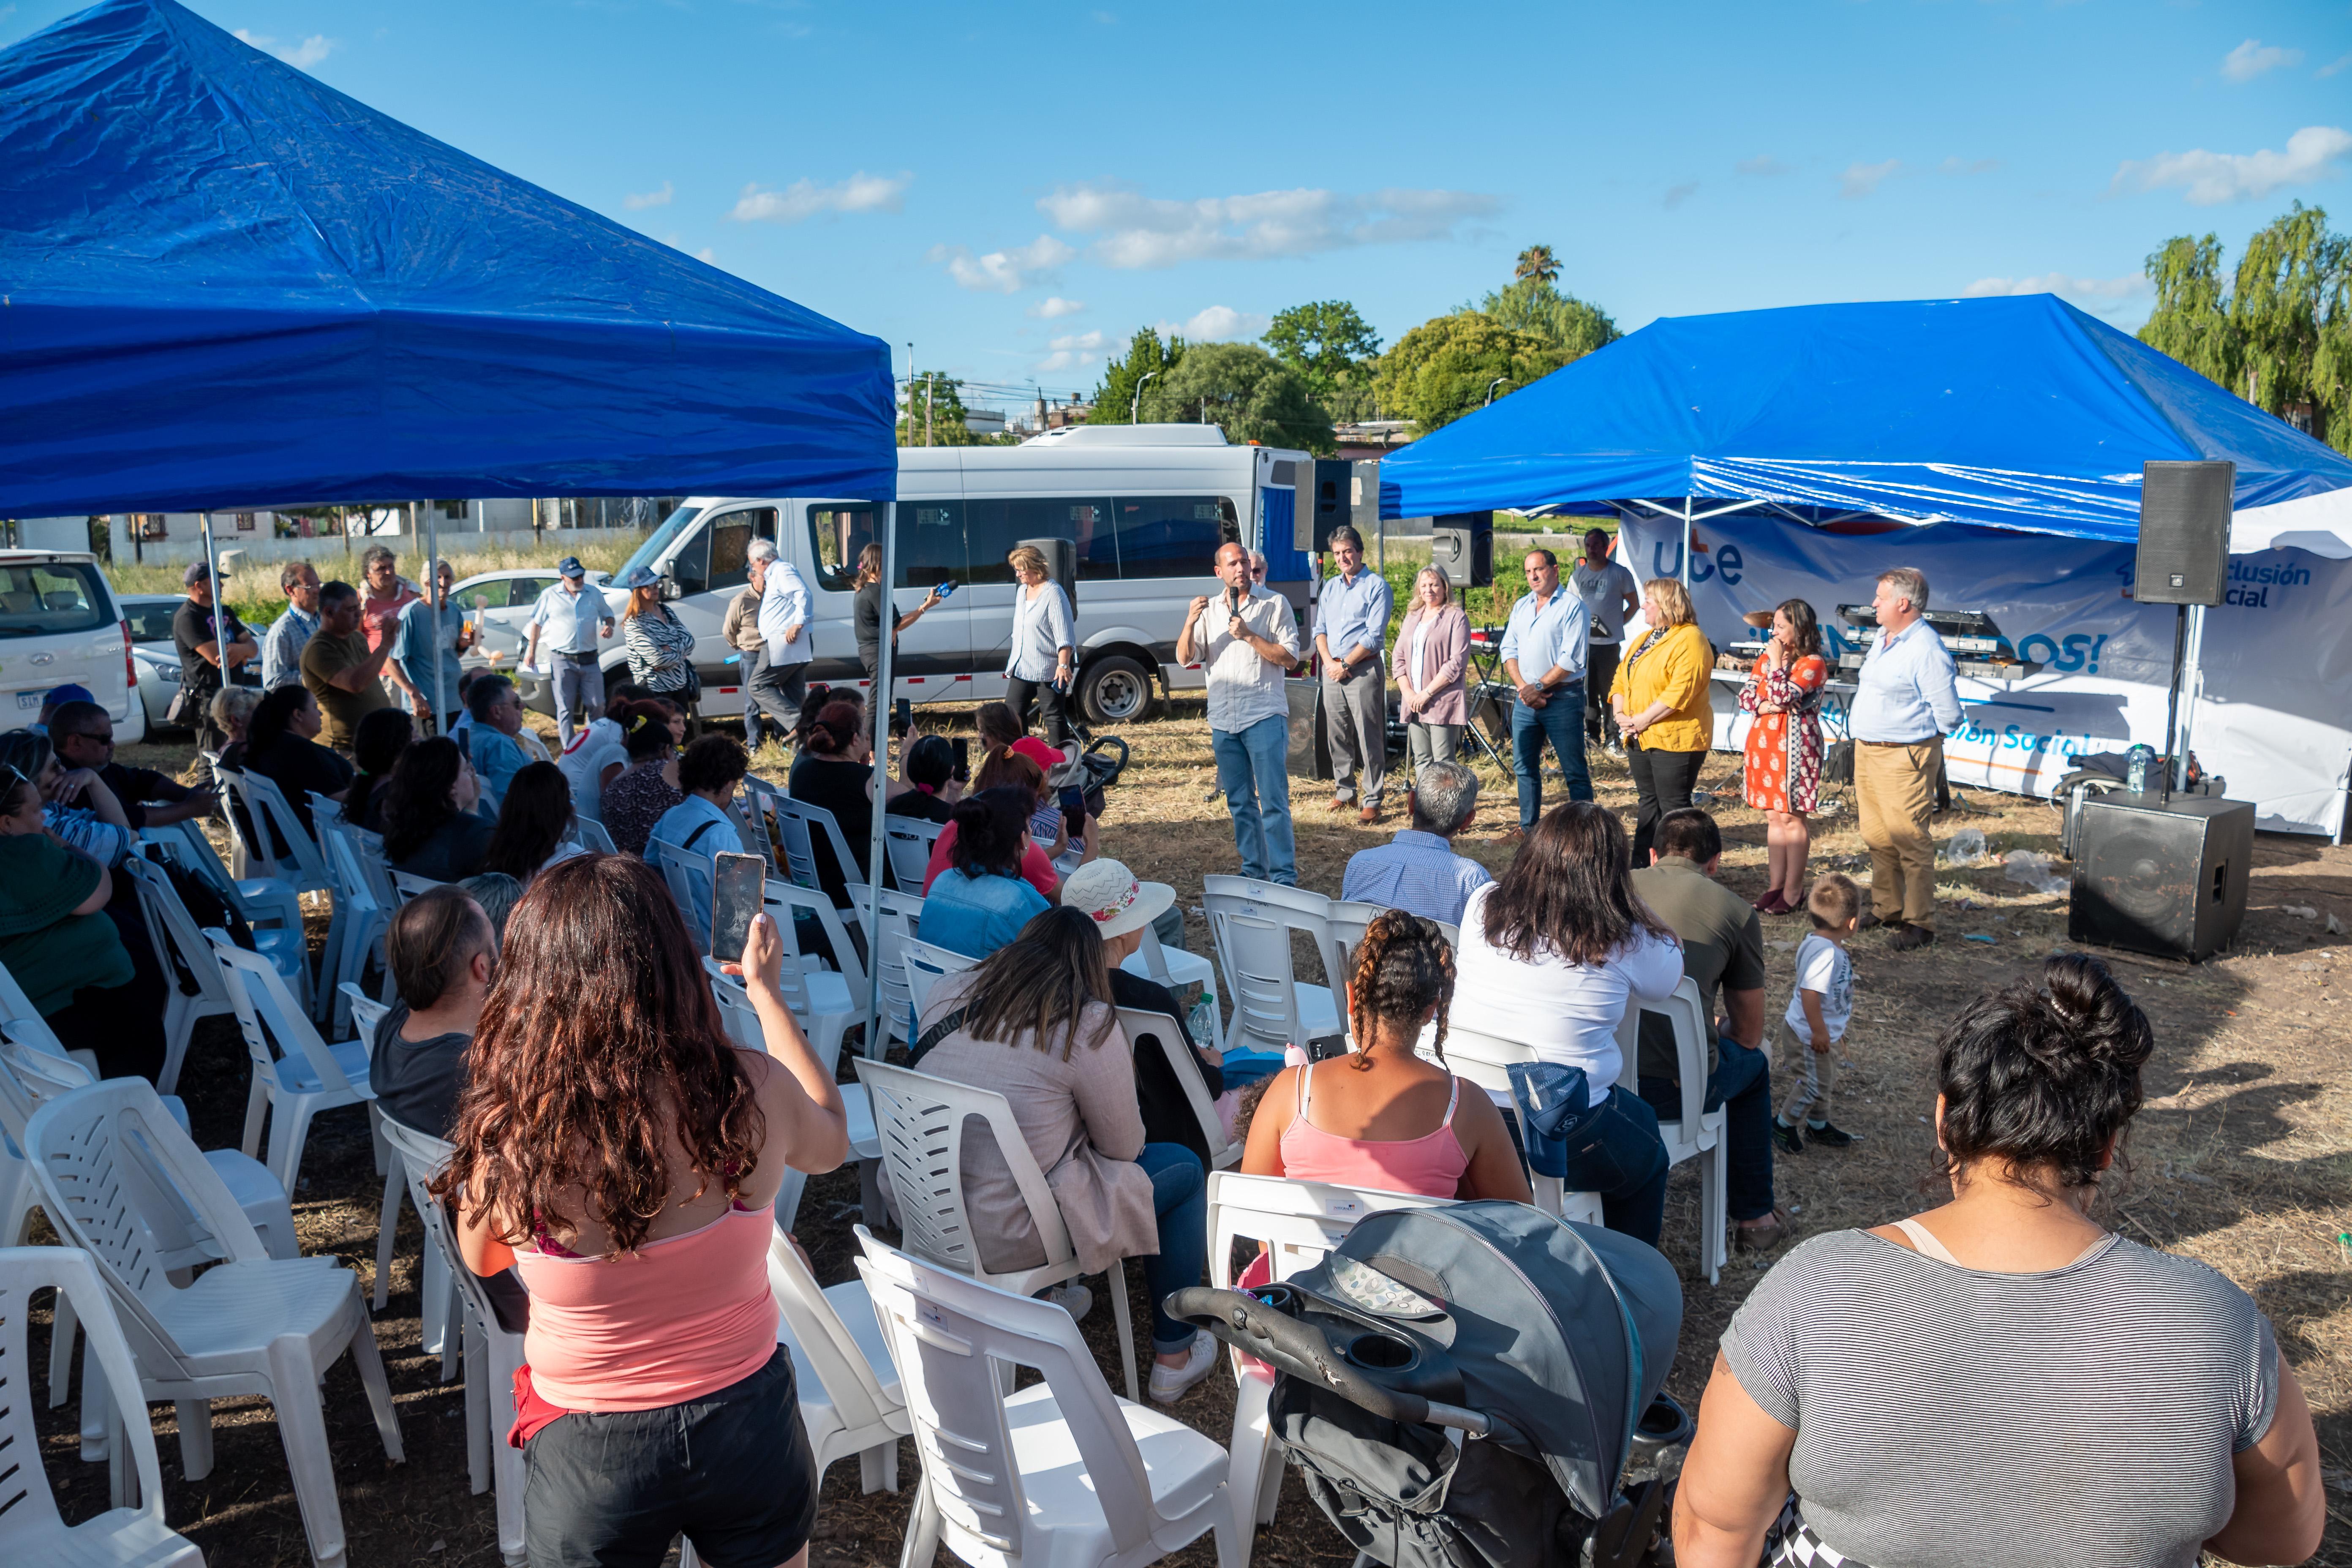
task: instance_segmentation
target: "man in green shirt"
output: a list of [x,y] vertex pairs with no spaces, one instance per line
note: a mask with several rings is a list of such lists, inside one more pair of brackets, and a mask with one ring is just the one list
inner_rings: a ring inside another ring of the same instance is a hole
[[398,639],[391,635],[380,636],[373,651],[362,622],[362,605],[355,587],[337,580],[325,584],[319,593],[319,627],[304,648],[300,662],[302,682],[317,700],[324,721],[323,742],[347,758],[351,756],[357,725],[368,713],[390,704],[382,686],[382,674]]
[[[1790,1235],[1789,1222],[1775,1207],[1772,1184],[1771,1092],[1769,1059],[1762,1051],[1766,982],[1759,917],[1752,906],[1715,880],[1722,850],[1721,832],[1710,815],[1695,807],[1668,813],[1657,828],[1651,866],[1632,873],[1635,891],[1682,939],[1685,974],[1699,989],[1707,1037],[1708,1077],[1703,1109],[1726,1111],[1727,1208],[1740,1250],[1766,1250]],[[1682,1120],[1681,1080],[1671,1027],[1664,1015],[1648,1014],[1640,1031],[1639,1090],[1662,1121]]]

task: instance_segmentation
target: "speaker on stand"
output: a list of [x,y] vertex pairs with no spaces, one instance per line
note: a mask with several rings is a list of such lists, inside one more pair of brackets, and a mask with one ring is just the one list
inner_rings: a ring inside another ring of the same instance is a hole
[[2189,607],[2221,605],[2227,587],[2229,530],[2234,487],[2233,461],[2151,461],[2144,464],[2141,519],[2136,557],[2133,599],[2139,604],[2170,604],[2178,607],[2163,755],[2165,762],[2164,798],[2168,800],[2177,782],[2186,782],[2176,745]]
[[1493,515],[1491,511],[1435,516],[1432,523],[1432,559],[1455,587],[1486,586],[1493,584]]

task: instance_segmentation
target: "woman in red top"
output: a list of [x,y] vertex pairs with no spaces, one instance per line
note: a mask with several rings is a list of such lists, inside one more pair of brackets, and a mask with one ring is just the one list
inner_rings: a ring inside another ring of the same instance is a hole
[[1803,908],[1810,836],[1807,816],[1817,807],[1823,744],[1817,707],[1829,676],[1815,615],[1808,602],[1791,598],[1776,608],[1769,647],[1757,659],[1738,700],[1741,710],[1754,716],[1744,747],[1743,793],[1747,805],[1764,813],[1768,826],[1768,889],[1754,904],[1763,913],[1787,913]]
[[514,1266],[532,1296],[512,1440],[526,1452],[525,1517],[530,1562],[657,1565],[681,1531],[706,1563],[801,1568],[816,1507],[817,1479],[765,1270],[776,1194],[787,1169],[830,1172],[847,1153],[845,1118],[832,1072],[819,1063],[780,994],[781,939],[766,915],[754,919],[741,967],[766,1049],[741,1050],[730,1041],[677,908],[658,874],[632,856],[575,858],[542,870],[508,923],[497,977],[468,1054],[470,1069],[438,1194],[458,1194],[458,1242],[467,1265],[486,1276]]

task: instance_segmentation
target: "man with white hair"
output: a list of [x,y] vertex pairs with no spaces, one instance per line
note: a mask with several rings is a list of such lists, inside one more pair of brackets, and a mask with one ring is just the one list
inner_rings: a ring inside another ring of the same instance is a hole
[[[726,643],[737,651],[743,700],[743,716],[746,748],[755,753],[762,742],[762,710],[754,679],[762,668],[763,639],[758,621],[769,567],[778,555],[773,541],[762,537],[752,539],[746,551],[747,585],[734,597],[724,617],[722,631]],[[791,733],[792,721],[782,723],[781,734]]]
[[1433,762],[1421,768],[1408,799],[1412,825],[1386,845],[1361,851],[1350,858],[1344,873],[1341,899],[1394,908],[1454,926],[1472,894],[1494,879],[1481,864],[1454,853],[1451,842],[1470,825],[1477,805],[1478,780],[1471,767],[1457,762]]
[[1932,626],[1923,624],[1929,587],[1922,572],[1899,566],[1879,575],[1873,602],[1880,634],[1865,658],[1849,710],[1850,731],[1855,741],[1854,778],[1861,832],[1873,856],[1872,908],[1863,925],[1883,925],[1892,932],[1891,948],[1907,952],[1935,941],[1935,855],[1929,823],[1946,736],[1963,723],[1953,658]]

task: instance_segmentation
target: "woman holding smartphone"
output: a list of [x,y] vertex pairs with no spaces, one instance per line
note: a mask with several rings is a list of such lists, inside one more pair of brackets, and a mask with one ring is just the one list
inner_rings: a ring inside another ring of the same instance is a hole
[[1006,557],[1021,586],[1015,596],[1013,629],[1005,674],[1008,680],[1007,702],[1024,729],[1035,703],[1045,741],[1058,750],[1067,743],[1065,704],[1075,669],[1074,613],[1066,594],[1051,577],[1043,552],[1024,543]]

